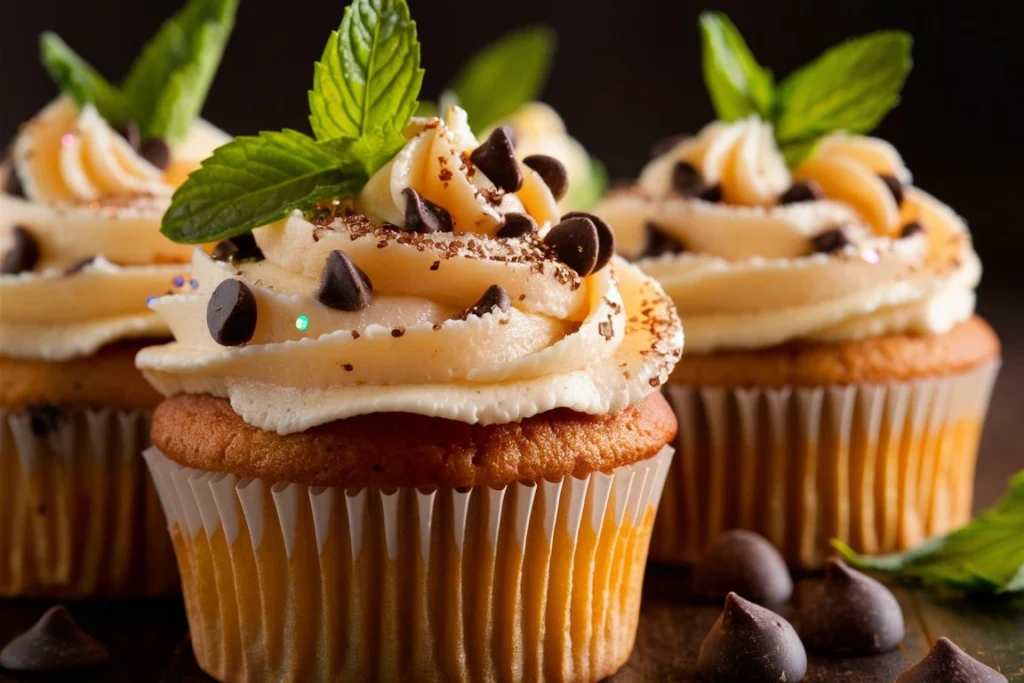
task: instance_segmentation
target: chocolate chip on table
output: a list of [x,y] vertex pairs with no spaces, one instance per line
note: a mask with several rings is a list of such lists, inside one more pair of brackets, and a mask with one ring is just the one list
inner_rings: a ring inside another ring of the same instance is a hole
[[918,221],[911,221],[903,226],[900,233],[900,238],[908,238],[916,235],[925,233],[926,231],[923,225]]
[[648,221],[645,223],[646,245],[639,257],[656,257],[665,254],[673,254],[682,253],[686,251],[685,245],[677,238],[670,234],[663,228],[653,221]]
[[129,120],[116,130],[129,144],[135,151],[140,151],[142,143],[141,132],[138,123],[133,120]]
[[373,300],[373,288],[369,278],[343,251],[335,250],[328,255],[316,296],[317,300],[329,308],[345,311],[359,311],[370,305]]
[[240,346],[251,340],[256,328],[257,318],[257,306],[255,296],[249,287],[238,279],[228,279],[221,282],[214,291],[207,305],[207,325],[213,340],[224,346]]
[[550,190],[556,201],[560,201],[568,191],[569,186],[567,170],[562,162],[550,156],[544,155],[531,155],[523,159],[523,164],[538,173]]
[[901,206],[904,199],[904,192],[903,185],[898,178],[889,174],[879,174],[879,176],[886,185],[892,194],[897,206]]
[[811,241],[814,251],[822,253],[832,253],[840,250],[851,243],[844,230],[838,226],[824,231],[811,238]]
[[538,226],[532,217],[525,213],[511,212],[504,215],[504,223],[496,234],[497,237],[504,238],[511,238],[520,237],[535,232]]
[[597,259],[593,271],[598,271],[605,267],[610,261],[615,252],[615,238],[614,233],[609,225],[601,218],[593,214],[580,211],[572,211],[562,216],[563,221],[570,218],[586,218],[592,222],[597,231],[599,245]]
[[731,592],[726,598],[722,613],[700,647],[697,664],[698,671],[706,679],[715,683],[794,683],[803,679],[807,671],[807,654],[792,625],[782,617]]
[[505,126],[496,127],[485,141],[470,154],[470,161],[487,176],[496,187],[507,192],[516,192],[521,188],[523,181],[523,175],[516,158],[509,128]]
[[778,198],[779,205],[784,205],[803,202],[820,200],[824,198],[824,193],[819,184],[812,180],[807,180],[794,183]]
[[947,637],[940,637],[925,658],[897,678],[895,683],[1008,683],[1005,676],[968,655]]
[[581,276],[589,275],[593,271],[596,264],[600,245],[597,230],[593,222],[589,218],[581,217],[572,217],[561,222],[552,228],[544,238],[545,244],[553,250],[556,258]]
[[403,229],[408,232],[429,234],[439,232],[453,232],[453,221],[449,212],[445,209],[422,197],[412,188],[406,188],[401,192],[406,199],[405,218],[405,225]]
[[237,263],[248,261],[263,261],[265,257],[251,232],[223,240],[216,245],[211,255],[214,260]]
[[37,242],[31,233],[24,226],[16,225],[11,229],[12,245],[3,255],[0,265],[0,274],[13,275],[33,270],[37,264],[40,256]]
[[802,603],[798,621],[800,635],[808,649],[827,655],[844,656],[860,656],[883,653],[895,649],[903,639],[905,632],[903,616],[896,598],[884,585],[863,573],[853,569],[840,560],[833,558],[828,561],[823,582]]
[[511,301],[506,291],[501,287],[495,284],[489,287],[479,301],[465,311],[460,317],[463,319],[470,316],[480,316],[492,312],[496,307],[502,312],[507,312],[511,305]]
[[109,660],[109,654],[105,647],[78,627],[64,606],[57,605],[46,612],[31,628],[8,643],[0,652],[0,667],[15,672],[48,672],[74,670],[96,666]]
[[676,134],[662,138],[654,143],[650,149],[650,158],[658,157],[670,151],[681,142],[691,136],[683,134]]
[[63,414],[63,410],[59,405],[45,404],[30,404],[25,407],[29,416],[29,424],[33,435],[39,438],[44,438],[58,431]]
[[718,602],[733,592],[748,600],[761,605],[769,605],[783,603],[789,600],[793,592],[793,583],[787,566],[781,554],[767,539],[752,531],[736,529],[719,535],[705,550],[702,561],[692,570],[690,592],[697,597]]
[[98,258],[94,255],[81,259],[70,266],[64,271],[64,276],[70,276],[75,275],[81,272]]
[[151,138],[142,141],[139,148],[139,154],[154,166],[161,170],[166,170],[170,163],[171,157],[171,151],[166,141],[161,138]]

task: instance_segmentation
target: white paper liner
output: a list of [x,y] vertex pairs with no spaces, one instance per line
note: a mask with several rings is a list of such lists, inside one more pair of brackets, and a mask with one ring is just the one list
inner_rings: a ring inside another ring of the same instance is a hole
[[596,680],[612,674],[628,659],[634,640],[650,532],[673,450],[668,446],[653,458],[589,477],[514,484],[503,488],[354,490],[268,482],[180,467],[153,447],[145,455],[167,514],[178,558],[197,662],[220,681],[365,681]]
[[59,408],[50,419],[36,418],[36,431],[29,411],[0,410],[0,596],[84,597],[94,595],[137,595],[164,594],[177,591],[178,583],[173,551],[164,531],[165,519],[155,490],[146,473],[140,452],[149,445],[150,412],[121,412],[104,409]]
[[651,559],[675,563],[697,562],[704,547],[720,533],[736,527],[757,531],[778,546],[792,567],[819,568],[830,553],[829,539],[840,538],[862,552],[877,553],[905,549],[970,519],[977,447],[999,363],[995,360],[963,374],[887,384],[768,389],[748,388],[697,388],[670,383],[664,389],[679,419],[678,455],[671,467],[651,545]]

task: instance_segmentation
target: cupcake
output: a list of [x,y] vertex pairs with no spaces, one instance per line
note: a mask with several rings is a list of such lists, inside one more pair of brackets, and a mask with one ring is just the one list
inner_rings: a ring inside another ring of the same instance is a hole
[[[453,107],[440,118],[410,120],[422,76],[415,27],[403,2],[380,14],[366,12],[369,1],[355,0],[319,62],[310,99],[315,140],[292,130],[239,138],[222,148],[180,189],[163,223],[166,235],[193,241],[228,235],[212,254],[193,251],[194,290],[158,298],[150,305],[172,328],[175,342],[142,350],[136,364],[167,398],[153,414],[153,448],[145,454],[167,514],[198,664],[222,681],[505,680],[597,681],[627,661],[634,641],[647,548],[676,429],[674,413],[658,391],[682,350],[682,330],[670,302],[655,282],[613,255],[612,230],[590,214],[562,215],[543,175],[517,161],[503,129],[478,142],[463,110]],[[348,55],[358,54],[353,23],[367,18],[365,32],[391,25],[387,86],[380,89]],[[348,97],[360,97],[362,83],[388,104],[353,122]]]
[[146,306],[147,297],[174,288],[188,288],[190,250],[159,235],[160,221],[176,186],[219,144],[230,138],[196,116],[233,20],[234,4],[194,2],[167,23],[147,47],[121,88],[110,85],[53,34],[42,37],[42,58],[64,92],[20,128],[0,173],[0,266],[0,595],[82,596],[163,593],[177,588],[175,564],[159,503],[139,453],[149,444],[150,414],[161,398],[134,367],[134,356],[144,345],[169,338],[168,326]]
[[[898,551],[968,520],[978,442],[1001,352],[997,336],[973,311],[981,267],[966,224],[953,210],[913,184],[911,173],[892,144],[866,135],[895,103],[910,66],[910,36],[883,31],[842,43],[774,87],[722,15],[704,16],[706,80],[721,118],[691,137],[670,142],[644,169],[635,185],[611,192],[594,211],[616,227],[620,250],[665,287],[687,328],[687,352],[665,389],[680,421],[677,454],[652,542],[652,557],[667,562],[695,562],[715,536],[732,528],[752,529],[772,540],[794,567],[819,568],[829,553],[828,540],[838,538],[867,553]],[[723,63],[745,64],[738,80],[720,70]],[[858,77],[836,78],[846,68]]]

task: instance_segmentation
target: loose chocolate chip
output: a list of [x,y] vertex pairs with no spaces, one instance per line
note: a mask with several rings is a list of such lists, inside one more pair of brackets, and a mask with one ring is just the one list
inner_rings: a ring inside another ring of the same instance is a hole
[[695,596],[714,601],[720,601],[733,591],[746,599],[762,605],[778,604],[788,601],[793,591],[793,583],[786,564],[778,550],[765,538],[751,531],[737,529],[720,534],[706,550],[700,564],[695,567],[691,576],[691,591]]
[[807,670],[807,654],[792,626],[779,615],[744,599],[731,592],[726,598],[723,612],[700,647],[697,664],[698,672],[708,680],[717,683],[776,683],[783,681],[794,683],[803,679]]
[[654,257],[669,253],[670,254],[681,253],[686,251],[685,247],[682,242],[670,234],[657,224],[648,220],[645,224],[646,240],[646,245],[639,257]]
[[359,311],[370,305],[373,300],[373,290],[371,281],[365,273],[353,263],[345,253],[339,250],[334,250],[328,256],[316,296],[317,300],[332,309],[346,311]]
[[0,652],[0,666],[11,671],[26,672],[47,672],[80,669],[95,666],[108,661],[110,655],[104,646],[80,629],[75,623],[65,607],[57,605],[46,612],[35,625],[8,643]]
[[141,132],[138,123],[133,120],[130,120],[116,130],[129,144],[135,151],[140,151],[142,145]]
[[486,140],[471,153],[470,161],[488,177],[495,186],[507,192],[516,192],[521,188],[523,180],[522,172],[515,157],[509,126],[499,126],[490,134]]
[[171,151],[166,141],[161,138],[151,138],[141,142],[139,149],[139,154],[154,166],[161,170],[166,170],[170,163],[171,157]]
[[493,311],[494,308],[498,308],[502,312],[507,312],[511,305],[511,301],[506,291],[501,287],[497,285],[492,285],[486,291],[479,301],[465,311],[460,317],[463,319],[470,316],[482,316]]
[[497,231],[497,237],[504,238],[511,238],[520,237],[537,231],[537,225],[533,218],[527,214],[522,213],[512,212],[504,215],[504,225]]
[[97,257],[95,256],[90,256],[80,260],[68,267],[64,272],[64,276],[71,276],[81,272],[95,261]]
[[26,407],[29,417],[30,427],[34,435],[39,438],[43,438],[51,434],[56,433],[60,425],[63,411],[60,407],[50,404],[30,404]]
[[523,164],[527,166],[539,174],[550,190],[556,201],[560,201],[567,193],[569,185],[567,171],[561,161],[552,157],[544,155],[531,155],[523,159]]
[[218,242],[211,255],[214,260],[233,262],[260,261],[266,259],[251,233],[246,233]]
[[912,221],[903,226],[900,234],[900,238],[908,238],[916,235],[925,233],[926,231],[923,225],[917,221]]
[[13,244],[0,261],[0,274],[17,274],[30,271],[37,265],[39,258],[39,250],[36,240],[28,230],[22,226],[14,226],[11,232]]
[[1007,683],[1007,678],[1000,673],[968,655],[947,637],[940,637],[924,659],[896,679],[895,683]]
[[808,180],[795,183],[779,197],[778,202],[781,205],[824,199],[824,193],[819,184],[812,180]]
[[838,559],[830,559],[827,563],[824,580],[801,606],[799,621],[800,634],[808,649],[830,655],[857,656],[884,653],[897,647],[904,637],[904,620],[899,604],[891,592],[877,580],[851,568]]
[[581,215],[564,220],[552,228],[544,238],[545,244],[553,250],[557,259],[582,276],[589,275],[595,268],[600,247],[598,231],[592,220]]
[[570,218],[586,218],[592,222],[597,231],[599,244],[597,260],[593,269],[594,272],[601,270],[608,264],[615,252],[615,238],[614,233],[608,224],[601,218],[593,214],[580,211],[573,211],[562,216],[563,221]]
[[652,158],[660,156],[670,151],[681,142],[690,136],[679,134],[675,134],[663,138],[655,142],[650,149],[650,155]]
[[420,233],[453,232],[453,223],[450,213],[445,209],[423,198],[412,188],[406,188],[402,191],[406,201],[404,230],[408,232]]
[[717,184],[707,188],[697,194],[697,197],[705,201],[716,203],[721,201],[723,197],[723,192],[720,185]]
[[892,194],[897,206],[901,206],[904,199],[904,191],[902,183],[895,176],[887,174],[879,174],[879,176],[886,185]]
[[247,343],[252,337],[255,331],[257,320],[257,306],[255,296],[247,285],[236,279],[228,279],[221,282],[213,292],[207,308],[207,325],[213,340],[224,346],[238,346]]
[[851,243],[847,237],[845,232],[842,228],[836,227],[827,230],[811,238],[811,242],[815,251],[823,253],[832,253],[840,250]]

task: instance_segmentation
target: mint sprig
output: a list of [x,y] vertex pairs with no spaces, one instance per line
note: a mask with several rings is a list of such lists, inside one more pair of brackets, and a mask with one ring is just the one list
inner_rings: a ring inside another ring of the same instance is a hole
[[774,102],[774,82],[772,74],[757,62],[738,30],[725,14],[720,12],[703,12],[699,19],[702,41],[702,55],[704,79],[718,116],[724,121],[732,121],[756,114],[765,119],[770,119]]
[[1024,591],[1024,470],[1011,478],[1009,490],[997,504],[981,512],[969,524],[944,536],[929,540],[906,552],[873,556],[860,555],[839,540],[833,540],[832,544],[848,562],[859,568],[923,582],[925,586],[950,588],[972,593],[1007,593]]
[[79,106],[91,102],[103,117],[114,126],[121,126],[129,121],[136,121],[144,138],[164,138],[173,143],[182,141],[195,117],[199,115],[233,27],[238,0],[190,0],[186,6],[163,24],[160,30],[145,46],[120,87],[111,84],[53,33],[44,33],[39,41],[42,63],[61,89],[71,95]]

